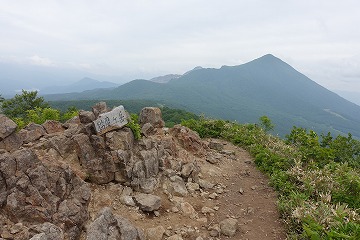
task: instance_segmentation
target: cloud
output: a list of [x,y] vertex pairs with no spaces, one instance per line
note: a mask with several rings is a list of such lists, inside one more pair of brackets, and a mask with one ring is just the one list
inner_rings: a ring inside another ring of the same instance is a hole
[[50,59],[38,56],[39,55],[32,55],[34,56],[27,58],[30,60],[30,64],[40,66],[44,66],[51,67],[56,66],[55,63],[50,60]]

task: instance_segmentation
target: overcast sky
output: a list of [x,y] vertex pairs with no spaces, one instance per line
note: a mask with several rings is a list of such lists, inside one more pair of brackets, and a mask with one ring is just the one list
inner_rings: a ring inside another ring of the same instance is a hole
[[82,69],[93,73],[109,75],[126,75],[131,74],[140,78],[148,78],[171,73],[181,74],[197,66],[218,68],[224,65],[238,65],[270,53],[280,58],[326,88],[360,92],[360,2],[356,0],[318,0],[314,1],[294,0],[165,0],[132,1],[112,0],[8,0],[0,0],[0,61],[47,66],[51,68],[71,68]]

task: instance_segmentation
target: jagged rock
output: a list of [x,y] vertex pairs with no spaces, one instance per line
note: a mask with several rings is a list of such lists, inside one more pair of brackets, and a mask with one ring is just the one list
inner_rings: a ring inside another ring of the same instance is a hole
[[71,153],[75,152],[75,150],[74,143],[72,139],[63,135],[57,135],[51,138],[50,138],[48,142],[49,144],[48,148],[52,148],[54,149],[64,158],[68,157]]
[[162,226],[158,226],[153,228],[148,228],[145,233],[146,239],[149,240],[160,240],[162,239],[165,232],[166,231],[164,227]]
[[212,164],[217,164],[219,161],[220,160],[212,155],[208,155],[207,157],[206,155],[206,161]]
[[155,107],[146,107],[142,109],[140,113],[139,120],[141,126],[144,126],[144,124],[149,123],[155,128],[161,128],[165,126],[165,124],[162,118],[161,110],[159,108]]
[[157,178],[153,177],[149,177],[151,178],[146,178],[141,180],[139,183],[140,189],[145,193],[152,193],[156,188],[158,184]]
[[36,230],[40,232],[39,233],[33,236],[30,240],[62,240],[64,239],[64,235],[62,229],[55,225],[48,222],[36,227]]
[[186,202],[181,202],[179,205],[179,207],[181,211],[184,215],[189,216],[192,218],[196,216],[196,212],[192,205],[190,203]]
[[79,110],[79,119],[81,123],[86,124],[91,123],[96,119],[94,114],[93,112],[81,110],[80,112]]
[[112,131],[105,134],[106,144],[111,150],[129,150],[133,148],[134,142],[134,136],[132,131],[128,128],[124,128],[116,131]]
[[231,218],[229,218],[224,220],[219,223],[221,232],[223,235],[231,237],[232,236],[234,236],[237,230],[238,226],[238,220]]
[[0,141],[8,136],[14,132],[15,132],[16,128],[17,128],[17,124],[9,118],[2,114],[0,114]]
[[187,181],[186,186],[187,188],[190,193],[194,193],[195,191],[200,190],[200,187],[198,183],[188,182]]
[[153,177],[157,175],[159,171],[159,163],[156,149],[151,149],[153,150],[144,150],[140,151],[140,159],[142,159],[144,163],[144,165],[145,177],[148,178]]
[[22,149],[9,154],[8,153],[0,155],[0,180],[3,184],[0,185],[0,211],[9,219],[13,222],[21,222],[26,225],[41,224],[45,222],[50,222],[62,228],[65,238],[75,238],[79,235],[83,225],[87,221],[88,215],[87,208],[90,197],[90,190],[85,182],[79,178],[68,168],[63,168],[55,163],[48,163],[44,161],[40,161],[31,149]]
[[0,149],[4,149],[7,151],[11,152],[17,150],[21,147],[23,143],[18,133],[12,133],[12,134],[8,136],[0,142]]
[[111,110],[107,107],[107,106],[106,102],[100,102],[96,104],[92,107],[92,112],[94,113],[95,119],[98,118],[99,115],[103,113],[105,113]]
[[193,171],[195,168],[194,163],[190,162],[192,163],[188,163],[182,166],[181,175],[186,178],[190,176],[190,175]]
[[30,123],[23,129],[19,131],[19,137],[22,139],[23,143],[27,143],[32,142],[39,139],[46,134],[46,132],[43,126],[38,124],[32,123]]
[[219,151],[222,151],[224,147],[222,143],[221,143],[213,140],[209,142],[209,148],[212,149]]
[[184,126],[179,125],[175,125],[174,127],[169,130],[170,132],[177,140],[184,149],[189,151],[198,156],[204,156],[206,152],[199,136],[197,133]]
[[216,211],[211,208],[205,206],[203,207],[202,207],[201,211],[204,215],[208,214],[213,213]]
[[185,184],[182,178],[178,176],[175,175],[175,176],[170,177],[170,181],[165,182],[165,187],[168,192],[172,193],[172,195],[177,196],[183,197],[188,195],[188,192]]
[[220,230],[221,232],[219,224],[215,224],[213,225],[208,228],[209,232],[209,235],[213,237],[221,237],[219,236],[220,234]]
[[89,137],[84,134],[78,134],[72,137],[75,144],[75,149],[79,157],[80,163],[87,173],[88,175],[88,179],[92,182],[100,184],[107,183],[115,179],[115,165],[111,155],[109,154],[105,154],[101,156],[98,156],[95,150],[92,145]]
[[216,185],[203,179],[200,179],[200,177],[197,181],[197,182],[201,188],[205,189],[206,190],[211,189]]
[[152,211],[157,210],[160,208],[161,204],[161,198],[157,196],[150,194],[139,193],[134,196],[133,197],[133,198],[135,202],[140,208],[141,210],[149,212]]
[[146,123],[142,126],[141,131],[141,133],[146,137],[147,137],[154,134],[155,133],[156,133],[155,129],[152,125],[151,123]]
[[136,228],[126,219],[122,217],[115,215],[111,212],[110,208],[107,207],[102,210],[98,216],[89,226],[87,232],[86,240],[111,240],[115,239],[130,240],[144,240],[142,232]]
[[53,120],[49,120],[45,121],[46,122],[42,124],[42,125],[47,133],[49,134],[63,132],[65,129],[60,122]]
[[120,202],[125,205],[130,206],[134,206],[136,205],[133,199],[133,197],[129,196],[121,196],[120,198]]

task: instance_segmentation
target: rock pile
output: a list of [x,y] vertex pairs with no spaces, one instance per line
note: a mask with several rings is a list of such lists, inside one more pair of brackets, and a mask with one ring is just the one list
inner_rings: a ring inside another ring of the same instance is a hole
[[[77,239],[86,237],[86,239],[156,239],[182,239],[188,235],[192,238],[196,232],[196,228],[179,229],[172,234],[163,227],[143,229],[137,228],[122,216],[115,214],[108,207],[101,210],[94,219],[90,219],[89,206],[92,197],[91,186],[115,184],[132,190],[121,196],[111,196],[110,204],[119,198],[122,204],[156,216],[160,214],[163,198],[154,194],[161,192],[166,196],[167,200],[173,203],[172,212],[181,212],[185,215],[200,222],[208,219],[201,218],[192,205],[182,199],[182,197],[208,194],[210,198],[216,199],[217,193],[211,195],[207,190],[216,188],[214,184],[201,178],[199,162],[214,158],[207,156],[207,146],[196,133],[185,127],[178,125],[170,129],[164,128],[160,108],[144,108],[139,115],[143,138],[135,141],[133,132],[127,127],[107,132],[101,135],[96,133],[93,123],[101,114],[110,111],[105,103],[99,103],[90,111],[80,111],[79,116],[74,118],[63,124],[55,121],[48,121],[41,125],[32,123],[16,133],[16,124],[5,116],[0,114],[0,239]],[[231,237],[235,234],[237,222],[230,220],[221,223],[219,232]],[[209,210],[204,214],[214,214]]]

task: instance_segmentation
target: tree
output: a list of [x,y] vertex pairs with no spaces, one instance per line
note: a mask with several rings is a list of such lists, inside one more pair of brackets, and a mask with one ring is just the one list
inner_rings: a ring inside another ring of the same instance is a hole
[[266,132],[268,132],[274,129],[274,124],[272,123],[270,118],[264,115],[265,116],[261,116],[260,119],[259,117],[260,123],[262,127],[265,131]]
[[37,108],[45,108],[49,107],[49,104],[45,102],[43,97],[38,97],[37,95],[38,91],[30,91],[22,90],[22,94],[17,94],[12,98],[7,100],[3,100],[2,103],[2,110],[4,114],[13,119],[14,118],[24,118],[26,117],[29,110],[34,110]]

